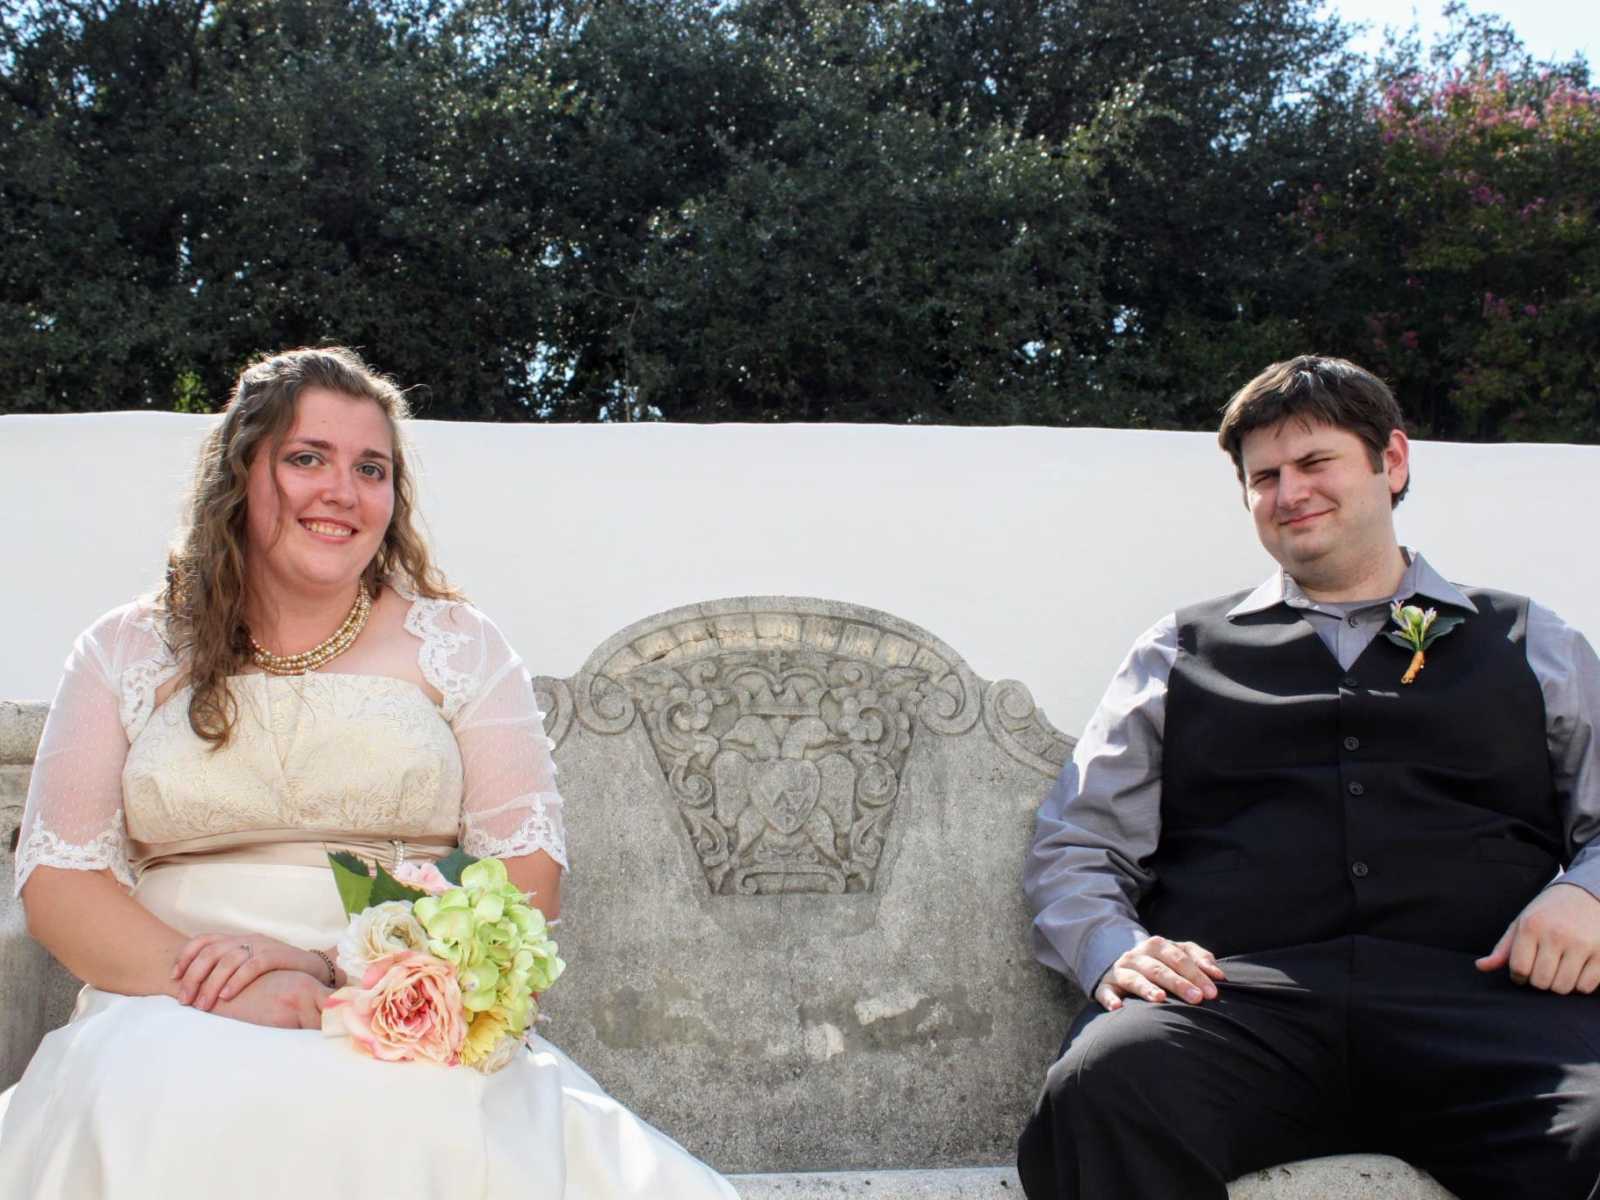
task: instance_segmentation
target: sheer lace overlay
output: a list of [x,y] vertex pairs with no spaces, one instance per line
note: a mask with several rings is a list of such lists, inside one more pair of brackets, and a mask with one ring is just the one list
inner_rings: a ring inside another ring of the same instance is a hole
[[100,619],[76,641],[48,717],[32,775],[16,857],[17,892],[36,866],[109,871],[127,887],[135,882],[134,862],[146,845],[274,829],[358,828],[386,838],[453,824],[462,847],[474,855],[519,856],[542,850],[567,867],[553,749],[520,659],[494,624],[470,605],[424,599],[396,587],[412,603],[404,628],[418,639],[418,668],[443,699],[436,708],[414,685],[381,676],[323,674],[284,680],[241,676],[241,720],[251,720],[255,736],[239,737],[216,755],[188,729],[186,687],[156,707],[157,690],[180,668],[160,636],[156,614],[145,601],[126,605]]
[[441,695],[441,712],[447,721],[454,721],[474,691],[477,682],[471,673],[452,662],[470,639],[468,634],[451,626],[452,602],[416,596],[407,588],[397,587],[396,591],[412,602],[404,623],[406,629],[421,641],[418,661],[424,677]]
[[19,893],[33,866],[43,865],[69,869],[94,870],[108,869],[123,886],[131,890],[135,884],[130,865],[130,856],[125,826],[120,813],[103,833],[88,843],[80,844],[66,842],[42,825],[35,825],[24,842],[19,843],[16,859],[16,888]]
[[418,597],[401,583],[394,590],[412,602],[404,625],[421,643],[417,659],[424,676],[442,697],[440,712],[452,726],[465,766],[462,802],[461,845],[470,855],[516,857],[543,849],[565,869],[568,865],[553,751],[523,661],[491,620],[470,605]]

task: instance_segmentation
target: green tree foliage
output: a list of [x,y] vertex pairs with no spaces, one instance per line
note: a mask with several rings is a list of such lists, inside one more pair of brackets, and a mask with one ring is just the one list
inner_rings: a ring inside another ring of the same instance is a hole
[[1114,95],[1082,126],[1059,138],[1030,137],[1011,130],[946,124],[895,97],[895,82],[906,74],[892,13],[847,5],[807,7],[798,21],[755,9],[740,10],[723,48],[744,66],[757,97],[732,110],[712,140],[717,186],[690,191],[654,211],[637,259],[620,282],[610,322],[614,369],[603,381],[628,409],[687,419],[804,419],[1062,422],[1090,384],[1104,316],[1096,278],[1106,230],[1093,214],[1096,179],[1106,153],[1133,125],[1127,98]]
[[1495,22],[1462,20],[1450,45],[1460,76],[1422,68],[1414,44],[1371,74],[1309,0],[503,0],[0,0],[0,412],[215,407],[249,355],[293,344],[346,341],[423,394],[425,416],[522,419],[862,420],[1210,427],[1227,392],[1269,360],[1311,349],[1345,353],[1389,375],[1421,432],[1447,436],[1600,438],[1594,414],[1595,122],[1583,64],[1545,75]]
[[481,162],[506,135],[506,115],[476,77],[470,11],[420,3],[330,5],[314,0],[252,0],[222,4],[193,0],[85,0],[8,6],[0,151],[9,245],[0,250],[0,391],[13,411],[218,406],[238,366],[259,350],[326,340],[352,342],[403,380],[425,381],[453,416],[525,415],[526,363],[542,339],[543,300],[520,252],[538,240],[517,227],[525,203],[507,215]]
[[1513,47],[1495,57],[1480,25],[1473,48],[1492,52],[1461,65],[1394,71],[1374,112],[1375,153],[1368,168],[1341,186],[1314,187],[1302,200],[1297,220],[1310,242],[1307,257],[1331,269],[1326,303],[1308,315],[1304,326],[1391,379],[1416,431],[1428,436],[1600,441],[1600,177],[1600,91],[1588,88],[1582,65],[1562,71],[1530,62]]
[[[1138,84],[1148,114],[1127,150],[1109,160],[1097,210],[1110,232],[1100,271],[1100,292],[1113,320],[1103,331],[1106,357],[1095,418],[1114,425],[1214,425],[1220,399],[1214,364],[1193,360],[1269,318],[1295,286],[1281,266],[1292,245],[1281,225],[1302,185],[1344,168],[1360,126],[1357,62],[1345,49],[1346,31],[1309,0],[1169,0],[1141,5],[1107,0],[953,0],[921,6],[915,43],[924,65],[913,82],[929,105],[953,120],[994,123],[1052,139],[1082,125],[1117,87]],[[1268,360],[1251,357],[1251,373]]]
[[[661,369],[650,362],[648,319],[665,300],[642,278],[658,242],[678,214],[723,188],[735,158],[764,143],[782,116],[759,46],[738,41],[713,3],[620,3],[600,5],[583,23],[580,35],[499,67],[510,79],[539,77],[550,98],[544,119],[524,127],[524,142],[537,174],[548,182],[550,196],[536,214],[544,244],[536,266],[551,292],[556,327],[535,364],[538,409],[560,419],[629,419],[646,416],[678,416],[698,398],[664,393]],[[675,360],[687,359],[695,350],[688,344],[671,349]]]

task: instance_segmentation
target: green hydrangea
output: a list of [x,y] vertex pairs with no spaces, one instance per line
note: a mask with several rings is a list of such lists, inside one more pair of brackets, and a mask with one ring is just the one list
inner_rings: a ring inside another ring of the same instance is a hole
[[411,911],[428,935],[428,951],[456,967],[465,1007],[471,1015],[494,1010],[514,1035],[521,1036],[538,1013],[534,997],[551,987],[565,968],[542,913],[528,904],[525,896],[510,882],[503,861],[488,857],[462,869],[460,886],[436,896],[416,900]]

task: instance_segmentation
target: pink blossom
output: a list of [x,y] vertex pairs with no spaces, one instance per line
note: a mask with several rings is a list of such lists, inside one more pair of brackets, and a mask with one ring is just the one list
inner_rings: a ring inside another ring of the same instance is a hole
[[393,869],[391,873],[396,880],[409,886],[421,889],[431,895],[439,895],[453,887],[433,863],[413,860],[406,860]]
[[403,951],[374,962],[363,977],[361,987],[340,988],[323,1002],[322,1031],[329,1036],[348,1036],[360,1051],[382,1061],[411,1061],[419,1059],[451,1066],[456,1065],[466,1033],[462,998],[454,968],[433,956],[412,951]]
[[1537,317],[1539,310],[1538,306],[1532,304],[1528,304],[1523,306],[1523,315],[1530,318]]
[[1400,340],[1403,346],[1408,349],[1414,350],[1418,348],[1419,344],[1419,334],[1414,330],[1408,330],[1403,332]]

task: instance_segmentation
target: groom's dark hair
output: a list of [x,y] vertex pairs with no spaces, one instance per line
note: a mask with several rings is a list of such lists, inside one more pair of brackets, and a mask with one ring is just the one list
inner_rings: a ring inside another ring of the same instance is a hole
[[[1404,431],[1403,417],[1389,387],[1379,378],[1346,359],[1305,354],[1268,367],[1238,390],[1224,407],[1218,442],[1231,458],[1243,484],[1242,442],[1248,433],[1293,418],[1346,430],[1362,440],[1374,472],[1383,470],[1383,453],[1394,430]],[[1410,489],[1409,474],[1406,483],[1391,498],[1391,506],[1397,505]]]

